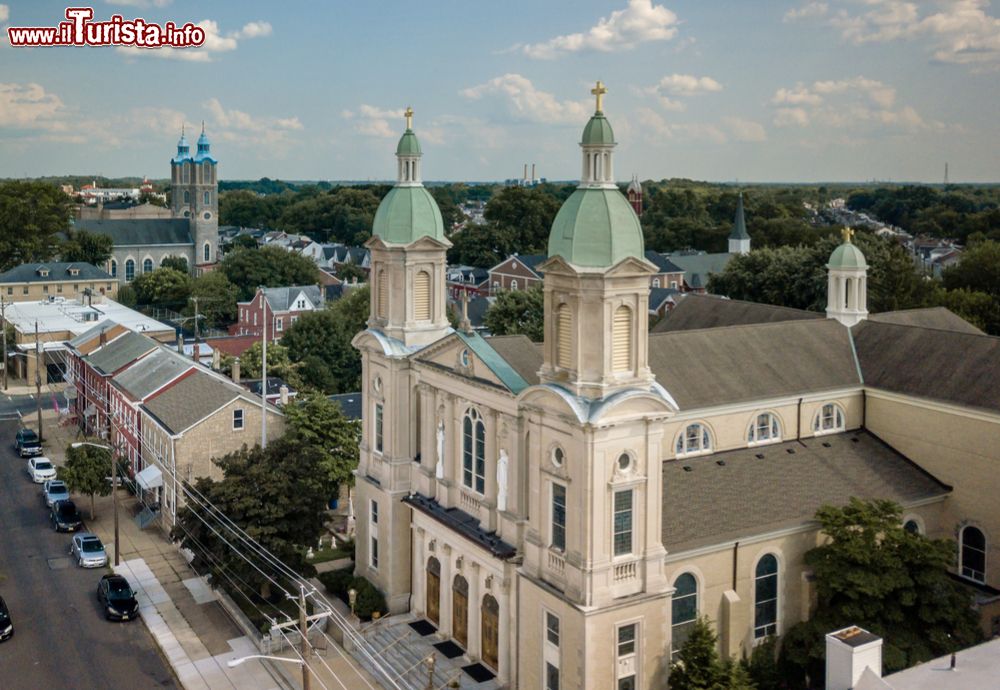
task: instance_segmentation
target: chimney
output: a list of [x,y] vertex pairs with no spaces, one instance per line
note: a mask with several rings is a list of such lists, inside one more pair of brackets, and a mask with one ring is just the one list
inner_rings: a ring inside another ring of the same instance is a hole
[[878,678],[882,677],[882,638],[856,626],[851,626],[826,635],[826,690],[850,690],[856,686],[867,668]]
[[214,349],[212,355],[212,364],[211,366],[213,370],[218,371],[221,367],[221,354],[218,349]]
[[280,403],[282,407],[286,406],[288,404],[289,394],[289,390],[287,385],[282,385],[279,390],[280,398]]
[[240,384],[240,360],[238,356],[234,361],[232,367],[232,378],[235,383]]
[[196,363],[200,363],[200,346],[196,341],[193,346],[193,359]]
[[184,337],[182,333],[178,331],[177,342],[177,347],[178,351],[182,356],[184,353]]
[[99,335],[99,346],[102,347],[107,344],[107,328],[102,328]]
[[537,179],[536,176],[536,164],[532,162],[531,171],[531,180],[532,182]]

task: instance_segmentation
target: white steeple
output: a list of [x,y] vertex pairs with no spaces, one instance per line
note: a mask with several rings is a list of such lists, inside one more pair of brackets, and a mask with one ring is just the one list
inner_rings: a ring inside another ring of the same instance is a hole
[[851,241],[854,232],[849,228],[844,228],[843,233],[844,242],[834,250],[827,265],[828,271],[828,301],[826,311],[828,318],[834,318],[847,327],[852,327],[867,317],[867,265],[864,255]]

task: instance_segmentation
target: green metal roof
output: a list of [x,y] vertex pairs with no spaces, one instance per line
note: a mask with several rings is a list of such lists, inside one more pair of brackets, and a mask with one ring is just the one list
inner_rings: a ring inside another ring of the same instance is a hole
[[728,239],[750,239],[745,226],[744,210],[742,193],[739,193],[738,202],[735,216],[733,229]]
[[615,144],[613,131],[609,122],[602,112],[597,112],[590,119],[584,129],[581,143],[584,145],[611,145]]
[[421,237],[427,236],[440,240],[445,240],[443,220],[438,206],[430,193],[422,186],[398,186],[391,189],[381,202],[375,215],[372,232],[386,242],[397,244],[409,244]]
[[867,263],[865,257],[858,247],[848,241],[838,246],[832,253],[827,268],[867,269]]
[[529,385],[527,381],[483,338],[477,333],[466,333],[460,330],[454,332],[473,352],[503,383],[512,393],[517,394]]
[[632,207],[618,189],[587,188],[576,190],[560,209],[553,223],[549,238],[548,257],[559,255],[572,264],[589,267],[611,267],[629,255],[641,260],[644,256],[644,240],[639,220]]
[[415,134],[411,129],[407,129],[401,137],[397,146],[396,155],[421,155],[421,150],[419,142]]

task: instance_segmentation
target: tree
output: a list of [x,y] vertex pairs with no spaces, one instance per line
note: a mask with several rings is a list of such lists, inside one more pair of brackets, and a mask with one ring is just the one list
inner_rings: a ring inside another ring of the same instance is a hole
[[336,269],[336,275],[341,280],[348,283],[355,279],[360,283],[368,282],[368,273],[362,268],[355,264],[339,264]]
[[315,448],[323,455],[322,463],[328,475],[329,481],[335,486],[353,483],[353,471],[357,468],[359,457],[359,429],[357,424],[346,417],[339,406],[325,395],[313,392],[297,396],[293,404],[286,406],[285,413],[289,428],[289,436],[298,443]]
[[59,471],[59,478],[63,480],[70,491],[90,495],[90,520],[95,519],[95,495],[105,496],[111,494],[111,485],[108,479],[112,469],[110,450],[93,445],[80,445],[75,447],[71,445],[66,448],[66,463]]
[[91,233],[84,230],[69,230],[68,238],[61,247],[61,257],[64,262],[84,262],[100,267],[111,257],[114,245],[113,240],[110,235]]
[[[222,328],[236,321],[237,313],[237,287],[229,281],[222,271],[215,270],[203,274],[191,281],[190,297],[198,299],[198,312],[205,317],[201,323],[210,328]],[[184,314],[193,315],[194,303],[191,299]]]
[[42,182],[11,180],[0,182],[0,273],[20,264],[52,260],[59,246],[59,234],[68,232],[71,213],[71,200],[58,186]]
[[756,686],[745,668],[742,664],[720,659],[717,649],[717,638],[707,618],[699,617],[695,622],[687,639],[678,652],[677,660],[672,663],[668,683],[670,690],[754,690]]
[[971,247],[963,254],[959,263],[946,269],[942,275],[943,283],[948,290],[963,289],[980,292],[989,295],[1000,304],[1000,241],[982,241]]
[[258,249],[238,249],[226,255],[218,268],[237,289],[239,299],[246,301],[252,299],[258,287],[279,287],[297,285],[315,285],[319,280],[318,268],[312,260],[299,254],[287,251],[279,247],[267,246]]
[[178,271],[182,273],[187,274],[189,270],[187,259],[185,257],[175,256],[168,256],[161,261],[160,268],[170,268]]
[[[309,379],[303,379],[300,372],[301,365],[291,361],[288,352],[288,348],[280,343],[269,343],[267,350],[268,377],[275,377],[280,378],[293,388],[298,389],[302,388]],[[260,379],[262,374],[263,347],[261,341],[256,341],[240,356],[241,372],[241,378],[246,380]],[[221,355],[220,370],[227,375],[231,375],[233,362],[235,358],[228,355]]]
[[955,544],[948,540],[934,540],[902,528],[902,507],[888,500],[862,501],[854,497],[845,507],[824,506],[815,514],[828,541],[806,553],[805,562],[813,569],[817,592],[817,608],[812,619],[789,630],[781,653],[786,666],[798,669],[800,679],[808,674],[815,679],[821,671],[825,651],[824,634],[851,625],[859,626],[883,637],[883,660],[886,672],[893,672],[976,643],[981,637],[977,617],[971,607],[972,593],[950,577],[947,571],[955,562]]
[[185,307],[191,292],[192,284],[191,277],[172,268],[159,268],[153,271],[139,275],[131,284],[135,292],[137,303],[141,305],[152,305],[171,308],[179,310]]
[[526,290],[512,290],[501,292],[485,314],[484,324],[493,335],[506,335],[523,334],[535,342],[543,341],[544,313],[544,292],[540,286],[534,286]]

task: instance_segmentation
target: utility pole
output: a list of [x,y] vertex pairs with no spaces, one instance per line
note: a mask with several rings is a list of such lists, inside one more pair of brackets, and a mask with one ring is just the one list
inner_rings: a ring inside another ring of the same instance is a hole
[[39,332],[38,323],[36,319],[35,326],[35,354],[36,374],[35,378],[36,388],[36,401],[39,441],[43,441],[42,413],[41,390],[41,377],[40,373],[41,361],[41,344],[39,338]]
[[5,392],[8,387],[8,381],[7,366],[8,362],[5,313],[6,303],[2,295],[0,297],[0,336],[3,340],[3,358],[2,367],[3,389]]
[[262,414],[261,425],[261,446],[263,450],[267,445],[267,432],[266,434],[267,418],[266,400],[267,394],[267,364],[266,360],[267,354],[267,305],[266,298],[262,290],[259,290],[261,301],[263,316],[262,364],[262,395],[261,410]]
[[198,341],[198,321],[199,317],[198,308],[198,297],[192,297],[194,304],[194,325],[193,329],[194,335],[194,342],[197,343]]
[[311,646],[308,640],[308,625],[306,604],[304,587],[300,585],[300,592],[299,607],[300,605],[299,620],[300,632],[302,640],[302,646],[301,651],[303,662],[302,668],[303,680],[303,690],[311,690],[311,670],[309,662],[311,651]]

